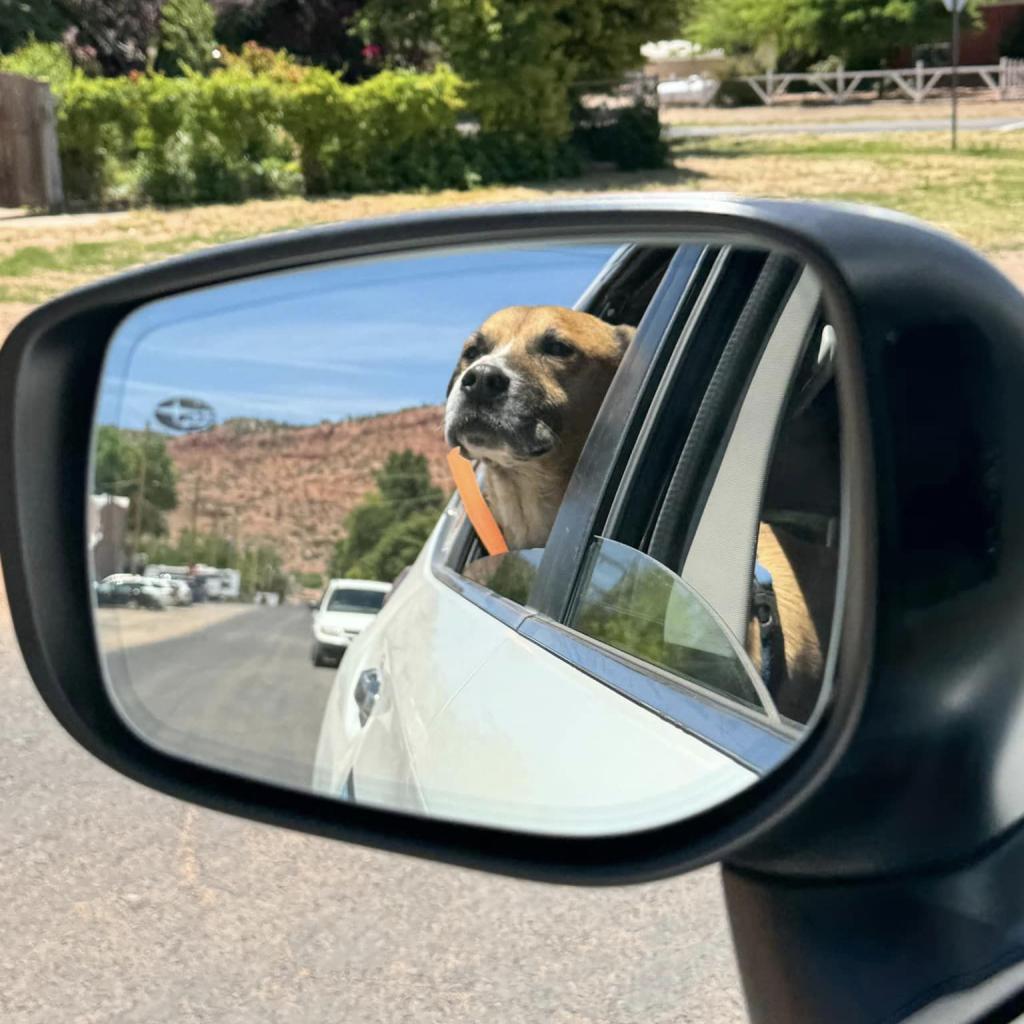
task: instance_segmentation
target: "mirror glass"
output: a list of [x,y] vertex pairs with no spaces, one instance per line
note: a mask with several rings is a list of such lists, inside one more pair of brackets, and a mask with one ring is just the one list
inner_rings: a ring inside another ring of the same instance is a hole
[[777,767],[804,738],[828,692],[841,550],[840,429],[828,302],[814,273],[782,252],[682,237],[675,242],[586,242],[459,248],[326,264],[192,291],[140,307],[119,325],[108,350],[96,415],[88,519],[97,631],[110,694],[125,723],[150,745],[198,763],[299,791],[446,819],[560,835],[614,834],[680,820],[728,799]]

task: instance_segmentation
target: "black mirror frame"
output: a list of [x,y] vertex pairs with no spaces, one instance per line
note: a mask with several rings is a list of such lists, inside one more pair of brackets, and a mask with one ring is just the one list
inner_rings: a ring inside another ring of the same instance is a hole
[[[911,277],[938,261],[955,268],[941,280],[974,278],[1001,300],[1014,291],[984,260],[951,239],[903,217],[849,207],[774,201],[744,202],[676,195],[472,209],[320,228],[231,245],[138,270],[70,293],[36,310],[17,326],[0,352],[0,493],[0,552],[17,635],[32,677],[49,708],[76,740],[108,765],[147,786],[206,807],[323,836],[527,879],[590,885],[649,881],[742,853],[756,838],[777,829],[823,784],[846,750],[858,726],[870,684],[875,650],[877,555],[875,461],[860,329],[886,314],[879,293],[892,288],[893,274]],[[801,746],[778,770],[718,807],[684,821],[634,834],[591,839],[531,835],[432,820],[348,804],[238,777],[168,756],[145,745],[119,718],[106,695],[93,625],[84,537],[90,431],[102,359],[115,326],[138,305],[200,287],[333,261],[411,253],[440,247],[591,240],[669,243],[684,236],[771,246],[808,264],[822,281],[829,315],[838,332],[837,376],[842,424],[843,528],[838,625],[831,655],[834,681],[830,697]],[[878,253],[899,253],[899,265],[879,258]]]

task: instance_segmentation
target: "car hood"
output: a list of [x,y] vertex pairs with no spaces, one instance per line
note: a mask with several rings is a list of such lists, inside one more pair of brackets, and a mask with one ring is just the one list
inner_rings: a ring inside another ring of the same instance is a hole
[[316,614],[316,625],[320,628],[329,627],[352,633],[360,633],[374,618],[374,614],[333,611],[323,611]]

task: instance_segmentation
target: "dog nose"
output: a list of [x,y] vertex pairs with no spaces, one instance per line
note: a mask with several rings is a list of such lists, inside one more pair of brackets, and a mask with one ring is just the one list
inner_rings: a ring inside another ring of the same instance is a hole
[[492,402],[496,400],[508,391],[510,382],[506,373],[497,366],[487,364],[483,364],[467,370],[462,377],[460,387],[467,397],[479,402]]

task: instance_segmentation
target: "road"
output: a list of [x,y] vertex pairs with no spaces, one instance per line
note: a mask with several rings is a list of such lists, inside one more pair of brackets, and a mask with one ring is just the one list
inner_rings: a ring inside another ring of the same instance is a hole
[[745,1019],[715,870],[709,869],[665,883],[621,889],[580,890],[499,879],[260,826],[186,805],[133,784],[91,758],[62,733],[33,691],[6,625],[0,607],[0,874],[4,899],[0,951],[0,1014],[5,1024],[315,1024],[321,1022],[495,1022],[737,1024]]
[[[109,659],[109,671],[119,694],[134,702],[139,725],[150,740],[197,760],[283,784],[308,789],[323,710],[335,673],[311,665],[311,612],[302,606],[254,607],[234,617],[191,633],[142,646],[131,646]],[[121,610],[124,620],[154,621],[157,628],[172,615],[187,619],[205,610],[201,607],[169,610],[158,615],[142,610]]]
[[[894,133],[949,130],[950,120],[948,116],[943,118],[892,120],[869,120],[855,121],[772,123],[744,125],[668,125],[663,130],[663,137],[668,140],[738,136],[861,134]],[[963,131],[1024,129],[1024,125],[1019,118],[961,118],[958,123]]]

